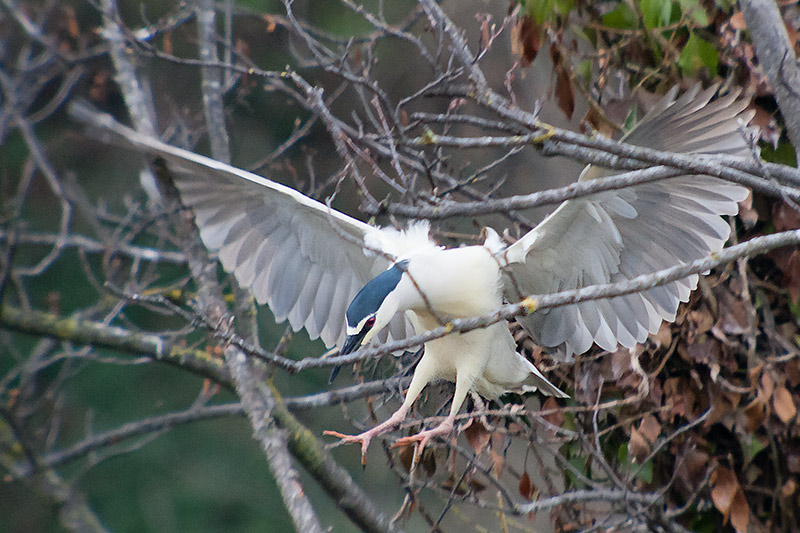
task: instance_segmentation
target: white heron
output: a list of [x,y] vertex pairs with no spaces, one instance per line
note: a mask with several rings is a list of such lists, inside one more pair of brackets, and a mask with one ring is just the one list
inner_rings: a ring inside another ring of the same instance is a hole
[[[385,330],[395,339],[410,335],[409,322],[418,334],[441,325],[437,315],[459,318],[479,317],[528,294],[542,294],[619,281],[702,258],[721,249],[729,235],[729,225],[720,215],[734,215],[749,192],[743,187],[709,176],[684,175],[567,201],[510,247],[499,242],[445,249],[430,239],[427,222],[415,222],[403,231],[372,226],[337,211],[290,188],[242,170],[127,130],[123,137],[140,150],[164,159],[186,206],[193,210],[204,244],[217,254],[224,268],[253,293],[258,303],[268,305],[278,321],[288,320],[294,330],[305,328],[312,339],[319,337],[328,348],[339,345],[343,354],[356,350]],[[456,383],[449,416],[438,426],[399,440],[396,444],[420,442],[420,450],[431,437],[448,435],[469,390],[493,399],[508,391],[538,389],[548,396],[567,397],[518,352],[505,320],[479,329],[427,341],[402,405],[387,421],[357,436],[326,431],[346,442],[361,443],[363,461],[371,439],[398,427],[425,386],[438,378]],[[657,330],[663,320],[674,321],[679,302],[686,301],[698,282],[695,275],[644,292],[546,310],[517,319],[539,345],[569,356],[585,352],[594,343],[606,350],[635,346]],[[675,87],[623,139],[630,144],[676,153],[748,155],[750,148],[741,130],[752,116],[735,92],[712,101],[716,87],[702,91],[696,86],[677,99]],[[579,179],[600,179],[616,172],[588,166]]]

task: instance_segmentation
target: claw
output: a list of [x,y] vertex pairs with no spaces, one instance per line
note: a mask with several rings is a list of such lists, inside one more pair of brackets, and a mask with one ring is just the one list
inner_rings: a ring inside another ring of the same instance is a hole
[[371,440],[373,436],[370,431],[357,435],[350,435],[332,431],[326,430],[322,433],[327,436],[332,436],[341,440],[343,444],[356,443],[361,443],[361,460],[362,468],[366,466],[367,451]]
[[388,420],[369,430],[358,435],[349,435],[327,430],[323,432],[324,435],[336,437],[340,439],[342,443],[361,443],[361,450],[362,454],[361,461],[362,466],[366,467],[367,450],[371,441],[374,437],[382,435],[396,428],[405,418],[408,408],[401,406]]
[[424,448],[432,437],[448,435],[453,429],[453,422],[447,419],[438,426],[434,428],[420,432],[416,434],[398,439],[390,446],[394,448],[404,447],[414,443],[417,443],[413,461],[414,465],[418,464],[423,454]]

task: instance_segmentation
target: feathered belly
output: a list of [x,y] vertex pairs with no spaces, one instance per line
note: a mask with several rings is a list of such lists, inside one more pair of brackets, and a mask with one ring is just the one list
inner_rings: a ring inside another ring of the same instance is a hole
[[[455,382],[459,372],[473,381],[470,389],[489,399],[495,398],[510,390],[518,389],[529,376],[530,371],[522,358],[516,352],[514,342],[506,322],[502,321],[487,327],[463,333],[455,333],[425,343],[425,358],[429,358],[435,373],[434,379],[442,379]],[[412,319],[416,328],[419,321]]]

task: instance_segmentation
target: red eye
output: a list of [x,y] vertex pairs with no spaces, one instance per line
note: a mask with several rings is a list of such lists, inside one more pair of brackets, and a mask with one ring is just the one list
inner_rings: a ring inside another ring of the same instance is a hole
[[375,316],[370,316],[365,323],[365,328],[372,328],[374,325],[376,320]]

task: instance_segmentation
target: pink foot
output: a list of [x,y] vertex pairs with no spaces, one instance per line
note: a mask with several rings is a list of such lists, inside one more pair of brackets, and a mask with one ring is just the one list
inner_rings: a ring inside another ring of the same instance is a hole
[[373,430],[367,431],[358,435],[349,435],[333,431],[326,430],[322,433],[327,436],[332,436],[340,439],[342,444],[357,443],[361,443],[361,460],[362,466],[366,466],[367,451],[372,438],[375,434]]
[[438,426],[434,428],[420,432],[416,434],[398,439],[390,446],[394,448],[407,446],[413,443],[417,443],[417,448],[413,458],[417,464],[422,456],[424,448],[430,439],[434,437],[441,437],[449,435],[452,431],[454,426],[453,422],[447,419]]

